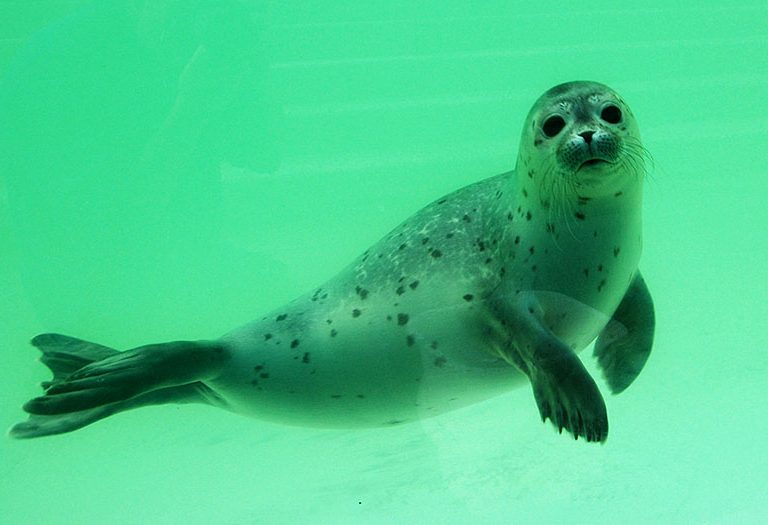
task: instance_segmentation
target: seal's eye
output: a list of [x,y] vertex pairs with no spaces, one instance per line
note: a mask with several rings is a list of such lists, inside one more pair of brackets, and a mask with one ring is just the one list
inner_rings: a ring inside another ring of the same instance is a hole
[[565,125],[565,120],[561,117],[557,115],[553,115],[545,120],[542,126],[542,130],[546,136],[550,138],[554,137],[561,132]]
[[622,115],[621,110],[617,106],[613,105],[609,105],[602,109],[600,116],[603,120],[611,124],[616,124],[621,121]]

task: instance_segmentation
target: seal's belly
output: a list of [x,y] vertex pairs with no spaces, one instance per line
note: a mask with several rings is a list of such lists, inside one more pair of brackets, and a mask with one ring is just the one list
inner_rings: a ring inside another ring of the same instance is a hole
[[233,358],[221,376],[209,383],[227,402],[232,410],[283,423],[316,426],[379,426],[421,419],[488,399],[527,381],[523,374],[493,354],[497,339],[484,316],[483,309],[471,304],[454,304],[438,307],[402,302],[398,311],[392,311],[392,304],[367,303],[364,309],[348,311],[343,303],[321,315],[296,315],[297,307],[247,325],[223,338],[233,349]]

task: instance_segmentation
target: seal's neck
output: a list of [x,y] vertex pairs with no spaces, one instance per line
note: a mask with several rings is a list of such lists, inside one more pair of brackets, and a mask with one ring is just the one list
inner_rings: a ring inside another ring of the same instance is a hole
[[506,201],[507,208],[511,207],[516,219],[544,224],[545,229],[552,229],[546,222],[553,221],[578,229],[582,226],[597,219],[603,222],[617,222],[616,226],[639,230],[641,217],[643,174],[624,171],[617,173],[595,169],[593,173],[582,174],[575,180],[568,181],[561,173],[538,173],[520,159],[516,170],[510,174],[507,184],[507,192],[509,197]]
[[508,174],[505,184],[504,197],[499,200],[494,214],[497,218],[495,224],[505,224],[500,236],[503,240],[502,245],[511,250],[519,249],[525,238],[533,236],[540,247],[543,243],[551,246],[558,251],[579,250],[589,250],[594,243],[624,245],[626,240],[631,238],[635,247],[629,255],[637,261],[640,255],[642,187],[642,175],[601,173],[593,175],[614,178],[603,186],[567,184],[557,180],[546,180],[547,175],[551,177],[556,174],[540,174],[525,168],[523,164],[518,163],[522,168]]

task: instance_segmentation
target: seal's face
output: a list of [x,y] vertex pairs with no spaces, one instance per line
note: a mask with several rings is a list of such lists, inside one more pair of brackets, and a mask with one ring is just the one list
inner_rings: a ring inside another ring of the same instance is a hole
[[564,184],[577,190],[579,194],[593,196],[614,191],[624,184],[634,182],[643,171],[643,151],[635,120],[628,107],[618,95],[606,86],[592,82],[572,82],[554,87],[544,94],[535,104],[528,116],[522,138],[520,150],[528,153],[520,158],[526,169],[539,167],[540,181],[548,186],[558,186]]

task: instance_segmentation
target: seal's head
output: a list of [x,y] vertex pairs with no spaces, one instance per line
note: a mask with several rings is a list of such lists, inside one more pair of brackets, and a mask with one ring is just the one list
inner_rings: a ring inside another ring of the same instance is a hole
[[543,201],[555,196],[550,193],[560,187],[570,188],[580,196],[594,198],[615,193],[628,184],[638,184],[643,180],[645,151],[641,144],[639,132],[635,119],[626,103],[610,88],[600,83],[584,81],[575,81],[553,87],[537,100],[526,119],[521,140],[517,171],[537,178]]

